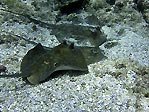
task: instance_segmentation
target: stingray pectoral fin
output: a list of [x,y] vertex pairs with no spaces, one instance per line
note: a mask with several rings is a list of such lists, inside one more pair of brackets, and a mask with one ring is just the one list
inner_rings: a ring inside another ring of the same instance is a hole
[[39,84],[41,82],[45,80],[52,74],[55,72],[63,70],[69,70],[82,71],[88,71],[88,68],[87,67],[81,68],[80,68],[73,66],[68,66],[63,65],[59,66],[54,68],[56,69],[52,70],[49,70],[49,72],[46,72],[41,75],[41,73],[39,76],[38,72],[35,76],[35,74],[33,75],[29,75],[31,76],[27,77],[27,79],[30,83],[36,85],[34,84]]
[[27,78],[28,81],[32,84],[38,84],[45,80],[47,79],[45,78],[48,78],[51,74],[53,70],[51,69],[53,68],[49,69],[49,65],[48,64],[38,63],[39,64],[36,63],[31,66],[33,66],[31,70],[30,68],[30,74]]

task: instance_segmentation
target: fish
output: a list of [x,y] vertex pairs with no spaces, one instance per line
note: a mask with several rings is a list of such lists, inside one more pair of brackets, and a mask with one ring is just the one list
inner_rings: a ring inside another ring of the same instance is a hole
[[51,48],[43,46],[39,43],[33,48],[27,52],[27,54],[23,57],[20,68],[20,73],[17,73],[13,75],[0,75],[0,78],[9,77],[22,77],[23,79],[27,79],[27,80],[29,83],[34,85],[43,82],[53,74],[56,72],[61,71],[78,71],[87,73],[88,71],[88,64],[94,63],[95,61],[99,61],[105,58],[105,57],[101,51],[100,52],[99,48],[91,47],[85,47],[75,46],[74,43],[72,43],[70,44],[65,41],[64,42],[53,48]]
[[35,25],[39,25],[41,27],[46,28],[50,30],[52,35],[55,35],[59,42],[62,43],[64,39],[65,40],[70,41],[70,43],[74,42],[75,39],[75,44],[81,45],[80,44],[80,43],[84,45],[84,44],[96,47],[101,45],[105,42],[107,41],[106,35],[102,32],[101,27],[103,26],[97,25],[82,24],[66,23],[57,23],[53,24],[39,20],[30,15],[21,13],[14,12],[10,10],[6,9],[0,9],[1,10],[8,12],[18,17],[18,16],[23,17],[28,21],[34,23]]
[[61,43],[64,41],[62,40],[67,40],[67,42],[71,43],[75,41],[75,45],[80,45],[80,44],[88,46],[91,45],[89,46],[97,47],[101,45],[107,41],[107,40],[106,36],[107,37],[101,29],[101,26],[97,25],[85,25],[81,24],[67,23],[58,23],[52,24],[41,21],[31,17],[32,16],[26,15],[26,16],[29,20],[35,24],[37,24],[42,27],[49,29],[50,29],[52,35],[55,35],[58,41]]
[[[62,40],[67,40],[69,42],[70,40],[70,43],[74,42],[75,39],[75,45],[76,43],[78,44],[83,43],[84,45],[84,43],[88,45],[87,43],[89,43],[91,47],[92,46],[97,47],[101,45],[107,41],[107,40],[106,36],[107,37],[101,29],[101,26],[97,25],[88,25],[90,24],[86,25],[81,24],[67,23],[57,23],[53,24],[47,23],[45,22],[34,18],[29,15],[25,14],[26,15],[22,14],[16,14],[24,17],[25,17],[31,22],[44,28],[46,28],[50,30],[52,35],[55,35],[59,42],[61,43],[64,41]],[[12,12],[10,13],[14,13],[14,14],[16,13]]]
[[73,44],[69,45],[68,45],[65,43],[63,43],[51,49],[43,46],[39,43],[33,49],[29,50],[22,60],[20,69],[21,73],[20,74],[10,75],[0,75],[0,78],[5,77],[18,77],[27,78],[28,81],[32,84],[38,84],[43,81],[47,79],[49,76],[55,72],[63,70],[67,70],[82,71],[88,71],[88,68],[84,57],[81,51],[77,48],[75,48]]

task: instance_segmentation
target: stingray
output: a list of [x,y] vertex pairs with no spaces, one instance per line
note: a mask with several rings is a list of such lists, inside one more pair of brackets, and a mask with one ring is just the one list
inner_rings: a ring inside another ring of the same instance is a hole
[[44,81],[54,73],[54,72],[66,70],[67,71],[71,70],[76,71],[88,72],[88,67],[87,65],[94,62],[95,61],[103,59],[105,57],[98,48],[98,49],[94,47],[82,47],[74,46],[74,44],[72,42],[69,46],[64,40],[64,42],[57,46],[53,48],[50,48],[42,46],[40,43],[36,45],[33,49],[29,50],[22,60],[20,69],[21,73],[17,73],[13,75],[0,75],[0,78],[7,77],[20,77],[25,78],[32,84],[38,84]]
[[52,24],[44,22],[33,17],[29,15],[25,14],[21,14],[8,10],[4,9],[0,9],[2,10],[18,16],[22,16],[26,18],[28,20],[36,25],[38,25],[44,28],[50,29],[52,35],[55,35],[59,42],[62,43],[64,39],[65,40],[66,40],[70,43],[74,42],[75,40],[75,44],[80,45],[80,44],[83,45],[89,46],[88,45],[96,47],[101,45],[105,42],[107,41],[106,35],[101,31],[101,27],[98,25],[88,25],[68,23],[60,23]]
[[[65,40],[70,41],[70,43],[75,41],[75,45],[76,43],[78,44],[82,44],[86,43],[84,44],[90,43],[90,45],[96,47],[101,45],[105,42],[107,41],[106,35],[101,31],[101,27],[97,25],[97,26],[88,25],[76,24],[63,23],[61,24],[50,24],[36,19],[31,17],[32,16],[26,15],[22,15],[28,18],[29,20],[35,24],[38,24],[40,26],[51,30],[51,34],[55,35],[59,42],[62,43],[64,39]],[[19,13],[18,15],[20,15]]]
[[63,43],[53,48],[53,49],[42,46],[39,42],[33,49],[29,50],[22,60],[20,69],[21,73],[20,74],[10,75],[0,75],[0,77],[20,77],[27,78],[28,81],[32,84],[37,84],[45,80],[53,73],[57,71],[64,70],[71,70],[84,71],[88,71],[88,68],[84,57],[80,49],[76,48],[75,48],[73,44],[69,45],[68,45],[65,43]]

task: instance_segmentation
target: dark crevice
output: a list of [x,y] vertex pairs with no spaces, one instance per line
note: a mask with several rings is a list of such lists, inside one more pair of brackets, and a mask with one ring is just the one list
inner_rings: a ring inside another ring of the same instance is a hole
[[116,0],[106,0],[107,3],[111,5],[114,5]]
[[72,13],[77,13],[78,12],[85,7],[86,2],[87,4],[86,0],[77,0],[79,1],[72,2],[68,4],[61,7],[60,10],[61,14],[64,15],[64,14],[68,15]]

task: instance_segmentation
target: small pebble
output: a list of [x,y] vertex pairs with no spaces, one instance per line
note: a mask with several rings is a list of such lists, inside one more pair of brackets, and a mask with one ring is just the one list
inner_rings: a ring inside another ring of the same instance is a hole
[[3,65],[0,65],[0,73],[3,72],[5,72],[7,68]]

